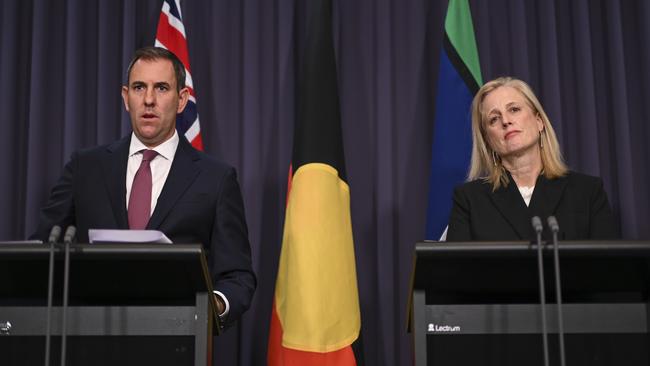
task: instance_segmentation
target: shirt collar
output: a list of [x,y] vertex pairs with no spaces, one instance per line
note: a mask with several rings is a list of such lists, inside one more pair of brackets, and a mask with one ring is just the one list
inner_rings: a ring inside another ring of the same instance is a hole
[[[175,128],[173,136],[161,144],[153,148],[156,152],[163,157],[168,160],[173,160],[174,155],[177,149],[179,142],[179,137]],[[132,135],[129,150],[129,157],[139,152],[144,149],[148,149],[148,147],[141,142],[132,131]]]

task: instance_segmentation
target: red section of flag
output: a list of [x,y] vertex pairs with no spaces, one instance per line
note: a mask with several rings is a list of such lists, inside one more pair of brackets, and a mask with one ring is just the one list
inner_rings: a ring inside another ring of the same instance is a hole
[[199,133],[191,142],[191,144],[194,148],[198,150],[203,151],[203,144],[201,134]]
[[275,300],[273,303],[268,352],[267,358],[268,366],[308,366],[312,365],[325,366],[356,366],[356,361],[354,353],[351,346],[348,346],[336,351],[324,353],[307,352],[290,349],[282,346],[282,327],[276,311]]
[[170,24],[167,15],[163,12],[161,12],[158,24],[156,39],[177,56],[181,60],[188,71],[190,70],[189,63],[189,59],[187,45],[185,37],[175,28]]
[[293,167],[291,163],[289,166],[289,168],[287,190],[285,205],[285,206],[288,205],[289,195],[291,191],[293,174]]

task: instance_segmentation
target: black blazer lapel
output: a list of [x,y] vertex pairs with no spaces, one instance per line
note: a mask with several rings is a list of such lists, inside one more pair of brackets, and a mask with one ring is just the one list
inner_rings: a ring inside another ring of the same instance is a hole
[[104,180],[117,226],[123,229],[128,229],[128,225],[126,203],[126,170],[128,159],[128,154],[130,143],[130,135],[112,144],[107,147],[107,153],[104,157],[102,164],[105,178]]
[[530,206],[531,214],[539,216],[545,222],[548,216],[554,215],[556,211],[568,182],[568,179],[564,178],[560,178],[549,180],[542,175],[541,174],[536,183],[536,187],[531,198]]
[[146,229],[157,229],[170,212],[173,207],[178,200],[197,177],[201,169],[194,163],[201,158],[183,136],[179,136],[180,140],[170,171],[161,193],[157,201],[156,206],[148,224]]
[[520,239],[525,240],[529,240],[532,234],[529,211],[515,183],[510,176],[510,182],[507,187],[502,187],[495,191],[489,194],[494,204],[497,209],[516,232]]

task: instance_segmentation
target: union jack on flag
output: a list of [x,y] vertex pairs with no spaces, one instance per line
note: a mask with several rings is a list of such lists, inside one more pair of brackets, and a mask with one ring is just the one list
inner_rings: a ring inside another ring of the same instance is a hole
[[189,100],[187,105],[183,112],[177,115],[177,122],[176,126],[179,134],[184,134],[188,141],[198,150],[203,150],[198,113],[196,106],[196,98],[190,68],[189,58],[185,30],[182,20],[180,0],[164,0],[158,24],[155,42],[155,46],[164,48],[174,53],[182,62],[185,68],[186,74],[186,86],[189,90]]

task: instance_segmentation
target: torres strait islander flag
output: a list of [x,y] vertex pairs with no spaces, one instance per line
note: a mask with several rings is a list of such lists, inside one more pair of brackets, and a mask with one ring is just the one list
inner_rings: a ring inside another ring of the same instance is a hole
[[186,107],[183,112],[177,115],[177,122],[176,127],[179,134],[183,134],[192,145],[194,147],[199,150],[203,150],[203,145],[200,130],[200,126],[196,103],[196,98],[191,74],[185,30],[182,20],[180,0],[164,0],[158,24],[155,42],[155,46],[164,48],[175,54],[182,62],[185,68],[186,74],[186,79],[185,83],[189,90],[189,100]]
[[432,155],[426,238],[435,240],[444,239],[452,203],[453,188],[466,179],[471,155],[472,143],[471,120],[471,103],[482,82],[479,60],[469,4],[467,0],[450,0],[445,20],[445,27],[438,81]]
[[346,181],[335,57],[332,38],[332,7],[328,0],[311,0],[304,2],[314,9],[308,12],[305,51],[302,55],[296,98],[297,111],[294,131],[293,154],[289,175],[289,184],[282,247],[276,283],[269,339],[268,366],[357,365],[358,357],[353,349],[358,347],[361,324],[350,208],[350,190]]

